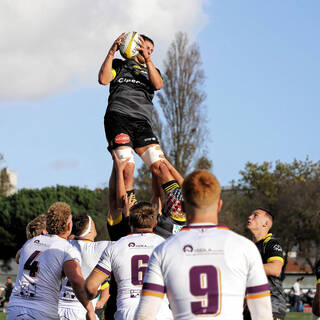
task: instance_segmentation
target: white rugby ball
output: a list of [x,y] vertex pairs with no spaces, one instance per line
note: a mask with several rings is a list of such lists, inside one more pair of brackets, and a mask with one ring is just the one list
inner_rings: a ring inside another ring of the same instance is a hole
[[133,58],[139,54],[138,47],[139,49],[139,45],[136,43],[139,41],[139,37],[140,35],[136,32],[129,32],[124,35],[124,40],[123,38],[119,47],[120,54],[126,59],[130,59]]

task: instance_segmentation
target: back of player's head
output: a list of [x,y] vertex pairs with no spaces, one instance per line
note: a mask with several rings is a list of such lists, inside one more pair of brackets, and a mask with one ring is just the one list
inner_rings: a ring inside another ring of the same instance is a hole
[[26,227],[26,235],[27,239],[30,239],[36,236],[43,234],[43,232],[46,228],[46,215],[44,214],[42,214],[40,215],[31,221],[30,221]]
[[67,232],[68,228],[68,221],[70,214],[71,216],[71,211],[70,207],[67,203],[63,202],[57,202],[50,206],[46,215],[46,227],[48,234],[53,234],[58,235]]
[[89,219],[90,219],[88,214],[84,212],[83,212],[72,216],[73,227],[72,228],[72,234],[76,236],[79,236],[85,232],[89,224]]
[[219,183],[217,179],[213,174],[206,170],[195,170],[190,174],[186,177],[183,183],[182,190],[184,201],[190,205],[196,208],[205,208],[219,201],[220,199],[221,188]]
[[151,42],[154,47],[154,43],[153,40],[145,35],[141,34],[139,35],[144,39],[142,40]]
[[132,206],[130,210],[130,225],[134,228],[152,228],[155,226],[157,215],[156,211],[150,202],[147,202],[141,201]]

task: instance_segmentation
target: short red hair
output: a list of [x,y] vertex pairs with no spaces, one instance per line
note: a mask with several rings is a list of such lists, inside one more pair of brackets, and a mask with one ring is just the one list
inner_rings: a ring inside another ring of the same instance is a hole
[[194,207],[199,208],[203,208],[207,207],[216,202],[220,201],[221,188],[218,180],[213,174],[206,170],[196,170],[185,178],[182,188],[183,197],[186,202]]

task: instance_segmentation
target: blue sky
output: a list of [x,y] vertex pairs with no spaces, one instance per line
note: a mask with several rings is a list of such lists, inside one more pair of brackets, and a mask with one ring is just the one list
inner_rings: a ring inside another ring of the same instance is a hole
[[[313,162],[320,159],[319,137],[320,65],[320,25],[319,18],[320,4],[318,0],[301,1],[258,1],[240,0],[213,1],[188,0],[177,16],[174,7],[180,8],[179,1],[172,1],[170,6],[160,1],[140,1],[134,2],[146,11],[146,15],[138,16],[138,21],[130,16],[133,10],[129,1],[122,2],[121,7],[111,1],[96,1],[93,8],[84,1],[56,2],[33,0],[38,7],[43,4],[55,6],[45,14],[24,5],[21,0],[13,3],[7,0],[0,5],[0,17],[3,42],[0,46],[0,86],[0,151],[5,157],[5,165],[18,173],[18,188],[39,188],[59,184],[93,188],[105,186],[111,170],[111,156],[107,153],[103,125],[103,120],[109,88],[98,85],[97,74],[107,49],[115,38],[123,31],[136,30],[151,35],[156,43],[154,61],[160,68],[169,44],[178,30],[186,31],[192,40],[199,45],[206,77],[204,91],[208,94],[205,103],[208,113],[208,157],[214,162],[213,170],[223,185],[228,185],[232,179],[237,179],[246,162],[281,161],[290,162],[295,158],[303,161],[308,155]],[[119,10],[126,10],[127,20],[120,15]],[[65,19],[67,24],[56,22]],[[112,23],[107,19],[112,13]]]

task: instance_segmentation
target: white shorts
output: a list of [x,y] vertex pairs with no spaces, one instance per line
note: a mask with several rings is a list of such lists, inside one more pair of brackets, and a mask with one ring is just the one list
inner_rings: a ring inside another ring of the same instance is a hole
[[19,306],[10,306],[8,309],[7,313],[6,320],[44,320],[42,319],[51,320],[59,320],[58,314],[55,318],[45,313],[38,310]]
[[[59,312],[59,319],[62,320],[86,320],[86,310],[82,310],[77,308],[67,308],[59,307],[58,314]],[[99,320],[99,319],[96,315],[96,319]]]

